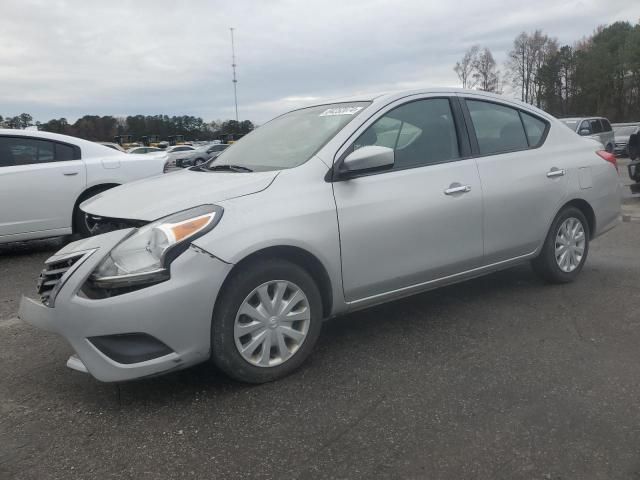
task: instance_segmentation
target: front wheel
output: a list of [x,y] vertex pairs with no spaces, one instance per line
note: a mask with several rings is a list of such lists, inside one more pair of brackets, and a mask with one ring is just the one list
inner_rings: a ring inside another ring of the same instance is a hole
[[205,160],[201,158],[199,158],[194,161],[194,166],[199,166],[206,162],[205,161]]
[[567,283],[573,281],[582,270],[588,254],[590,233],[588,223],[583,213],[575,207],[569,207],[562,210],[555,218],[547,235],[539,256],[532,261],[533,268],[543,279],[551,283]]
[[322,321],[322,304],[319,291],[312,277],[301,267],[285,260],[274,259],[255,264],[236,273],[225,286],[214,312],[211,332],[212,360],[216,366],[235,379],[250,383],[262,383],[275,380],[289,374],[303,363],[310,354],[320,333]]

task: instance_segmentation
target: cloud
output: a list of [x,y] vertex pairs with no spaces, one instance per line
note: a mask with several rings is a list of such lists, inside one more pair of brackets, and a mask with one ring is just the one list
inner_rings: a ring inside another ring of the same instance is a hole
[[640,17],[640,3],[616,0],[540,1],[527,4],[517,1],[498,0],[443,2],[439,0],[371,1],[312,1],[274,0],[267,2],[194,0],[187,2],[163,0],[125,0],[117,2],[88,2],[81,0],[4,0],[0,26],[0,114],[7,115],[29,112],[41,120],[64,116],[71,119],[87,114],[191,114],[210,120],[234,116],[229,27],[236,27],[239,116],[261,122],[288,109],[326,99],[356,93],[459,84],[451,67],[467,47],[477,42],[490,47],[499,63],[503,61],[517,33],[540,28],[563,43],[571,43],[592,32],[598,25],[620,19],[635,21]]

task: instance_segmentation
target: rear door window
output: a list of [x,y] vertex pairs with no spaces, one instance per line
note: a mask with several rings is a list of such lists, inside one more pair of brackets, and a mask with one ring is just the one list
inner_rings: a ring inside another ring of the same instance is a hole
[[12,166],[54,162],[55,155],[53,142],[19,137],[0,137],[0,166]]
[[39,164],[80,159],[80,149],[74,146],[46,140],[36,139],[25,137],[20,137],[0,136],[0,167]]
[[609,132],[612,131],[612,127],[610,123],[607,119],[601,119],[603,127],[603,131],[605,132]]
[[593,119],[588,122],[590,122],[591,130],[593,134],[602,133],[603,129],[602,125],[599,119]]
[[[529,145],[525,131],[518,110],[494,103],[467,99],[466,103],[471,117],[481,155],[493,154],[528,149]],[[535,136],[534,128],[531,135]]]

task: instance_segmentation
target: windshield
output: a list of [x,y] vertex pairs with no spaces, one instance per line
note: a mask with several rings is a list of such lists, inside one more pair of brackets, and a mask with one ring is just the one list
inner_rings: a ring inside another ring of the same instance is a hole
[[253,131],[219,155],[216,161],[208,165],[209,170],[225,165],[241,166],[256,171],[263,171],[293,168],[306,162],[323,146],[367,106],[370,102],[351,102],[317,106],[293,111],[276,118]]
[[635,132],[638,127],[639,126],[632,125],[634,126],[618,126],[620,127],[614,126],[613,129],[614,131],[616,136],[630,136]]

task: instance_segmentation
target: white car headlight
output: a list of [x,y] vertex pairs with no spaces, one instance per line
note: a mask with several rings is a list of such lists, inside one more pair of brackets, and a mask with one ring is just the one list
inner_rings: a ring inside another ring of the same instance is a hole
[[92,281],[97,287],[114,288],[132,286],[142,283],[156,283],[169,277],[168,267],[175,258],[187,249],[193,240],[213,229],[222,216],[223,208],[213,205],[203,205],[171,215],[141,227],[131,235],[118,244],[99,265],[92,276]]

